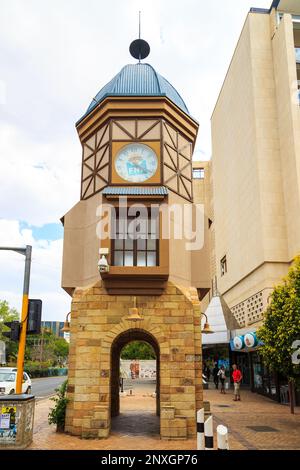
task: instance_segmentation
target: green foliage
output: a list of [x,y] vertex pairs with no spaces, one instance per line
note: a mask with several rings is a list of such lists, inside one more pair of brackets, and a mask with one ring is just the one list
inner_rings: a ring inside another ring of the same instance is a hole
[[47,366],[53,366],[62,365],[65,361],[68,355],[69,349],[69,345],[64,338],[57,337],[52,331],[45,330],[39,335],[31,335],[27,336],[26,346],[25,357],[26,364],[31,361],[42,362],[46,362],[50,365]]
[[59,388],[55,389],[57,395],[49,399],[55,402],[55,406],[50,411],[48,418],[48,424],[56,424],[58,430],[63,431],[64,429],[65,423],[66,407],[69,400],[66,396],[67,388],[68,381],[66,379]]
[[295,258],[294,262],[282,284],[277,286],[274,290],[271,296],[271,301],[264,315],[264,325],[258,330],[257,334],[264,344],[260,349],[262,355],[267,366],[285,375],[290,380],[294,380],[300,374],[300,366],[292,364],[291,356],[294,351],[291,346],[294,340],[300,340],[300,256]]
[[124,359],[134,360],[135,359],[139,359],[143,360],[148,359],[155,359],[156,357],[155,353],[151,345],[145,342],[141,341],[132,341],[124,347],[121,353],[121,358]]

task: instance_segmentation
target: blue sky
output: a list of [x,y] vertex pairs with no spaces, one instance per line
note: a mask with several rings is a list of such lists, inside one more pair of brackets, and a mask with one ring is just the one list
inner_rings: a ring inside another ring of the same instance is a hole
[[[43,320],[63,320],[70,309],[70,298],[60,287],[63,230],[59,219],[79,200],[81,149],[74,123],[84,114],[93,97],[125,64],[134,62],[128,51],[129,43],[138,36],[138,11],[142,10],[142,36],[150,43],[151,53],[147,61],[177,88],[192,114],[201,123],[195,154],[196,159],[209,159],[211,154],[210,129],[210,117],[248,11],[251,6],[266,8],[270,6],[272,0],[188,0],[184,2],[177,0],[113,0],[109,2],[102,0],[0,0],[0,54],[1,60],[0,83],[0,245],[16,245],[33,244],[33,257],[30,296],[43,299]],[[0,296],[20,310],[24,259],[15,253],[0,252]]]

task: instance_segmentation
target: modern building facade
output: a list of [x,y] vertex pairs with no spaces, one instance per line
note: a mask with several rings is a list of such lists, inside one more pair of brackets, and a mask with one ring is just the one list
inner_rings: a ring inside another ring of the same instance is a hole
[[[190,114],[183,100],[170,83],[156,72],[149,64],[139,62],[125,66],[96,96],[84,116],[76,124],[83,151],[80,201],[63,217],[64,235],[62,286],[72,297],[68,394],[69,401],[66,419],[66,430],[72,434],[88,437],[107,437],[110,431],[112,417],[119,413],[119,374],[120,354],[123,347],[132,340],[142,340],[151,344],[156,352],[157,368],[157,413],[160,417],[160,433],[162,438],[174,439],[196,436],[196,412],[202,405],[201,317],[200,300],[210,289],[210,258],[203,245],[208,234],[208,222],[202,211],[199,247],[193,249],[189,248],[191,219],[184,219],[184,212],[195,211],[195,202],[203,203],[202,180],[192,168],[192,158],[199,125]],[[137,220],[142,213],[143,226],[136,238],[132,237],[126,221],[132,222],[135,229]],[[98,272],[99,248],[101,259],[108,263],[109,268]]]
[[64,338],[64,332],[61,331],[64,325],[64,322],[56,321],[42,321],[41,324],[42,329],[46,329],[51,331],[55,336]]
[[[286,274],[293,259],[300,251],[300,113],[298,92],[300,75],[299,58],[300,36],[300,2],[296,0],[274,0],[269,10],[252,8],[248,14],[212,116],[212,158],[211,165],[212,223],[210,231],[213,265],[212,274],[217,280],[218,289],[241,327],[231,334],[240,335],[255,331],[261,323],[271,290]],[[270,378],[255,354],[255,366],[250,367],[249,379],[253,387],[262,388],[264,380],[270,384],[264,387],[270,395],[278,394],[278,387]],[[246,371],[249,366],[249,356],[236,352],[234,357]]]

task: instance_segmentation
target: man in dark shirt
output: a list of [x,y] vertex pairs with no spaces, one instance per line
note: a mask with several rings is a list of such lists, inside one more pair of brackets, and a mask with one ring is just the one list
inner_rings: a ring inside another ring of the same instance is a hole
[[213,379],[215,386],[216,389],[218,389],[219,381],[219,375],[218,377],[219,368],[217,362],[216,362],[214,367],[213,370]]

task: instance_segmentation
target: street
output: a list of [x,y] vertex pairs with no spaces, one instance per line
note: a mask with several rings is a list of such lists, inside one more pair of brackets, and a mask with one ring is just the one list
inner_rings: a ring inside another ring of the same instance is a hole
[[31,379],[32,381],[32,392],[34,396],[35,394],[36,399],[39,399],[47,397],[53,395],[55,392],[55,388],[59,387],[64,381],[68,377],[64,376],[61,376],[57,377],[53,377],[41,378]]

